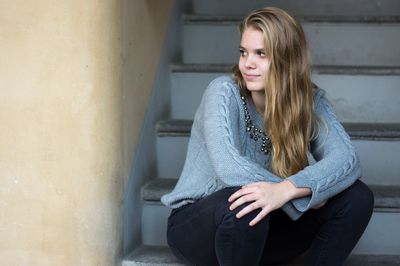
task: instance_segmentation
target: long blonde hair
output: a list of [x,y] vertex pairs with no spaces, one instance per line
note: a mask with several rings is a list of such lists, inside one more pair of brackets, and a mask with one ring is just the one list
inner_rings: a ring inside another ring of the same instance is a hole
[[[310,62],[308,49],[304,32],[300,24],[288,14],[279,8],[270,7],[253,11],[244,19],[239,28],[241,36],[245,30],[250,27],[261,31],[264,37],[264,43],[270,63],[264,86],[265,92],[264,126],[271,140],[272,148],[271,153],[272,157],[271,164],[272,171],[279,176],[285,178],[298,172],[308,166],[307,152],[311,141],[315,134],[315,129],[317,125],[317,119],[313,110],[313,98],[314,88],[311,78]],[[242,89],[246,90],[246,85],[237,65],[233,69],[233,75],[236,81]]]

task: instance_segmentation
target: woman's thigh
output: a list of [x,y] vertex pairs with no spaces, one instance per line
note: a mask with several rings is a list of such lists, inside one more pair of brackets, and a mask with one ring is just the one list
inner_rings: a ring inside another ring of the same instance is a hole
[[214,242],[218,224],[223,214],[223,209],[228,209],[228,197],[240,188],[233,187],[221,190],[210,195],[192,204],[189,204],[172,211],[168,221],[168,226],[167,237],[168,243],[172,250],[178,258],[189,264],[194,264],[195,261],[197,265],[218,265]]
[[287,263],[307,251],[316,235],[319,229],[320,225],[315,216],[314,210],[308,211],[301,217],[298,220],[294,221],[285,213],[280,209],[274,211],[270,213],[269,231],[267,239],[264,247],[264,251],[261,262],[266,265],[271,264]]
[[[339,257],[340,251],[342,257],[349,253],[356,243],[364,230],[369,220],[373,207],[373,195],[365,184],[357,180],[352,186],[328,200],[324,206],[318,209],[311,209],[307,211],[296,221],[291,220],[283,211],[278,210],[270,214],[270,229],[264,250],[262,261],[265,264],[269,264],[286,262],[309,250],[310,256],[319,257],[322,249],[326,256],[334,256]],[[321,249],[322,244],[328,248]]]
[[235,215],[248,204],[243,205],[233,211],[229,210],[229,204],[228,199],[233,193],[239,189],[237,186],[220,190],[192,204],[189,204],[173,211],[168,222],[167,240],[169,245],[176,256],[188,264],[205,265],[243,265],[242,260],[246,261],[246,265],[258,265],[261,256],[268,231],[268,217],[255,226],[249,226],[250,221],[258,214],[259,210],[256,210],[239,219]]

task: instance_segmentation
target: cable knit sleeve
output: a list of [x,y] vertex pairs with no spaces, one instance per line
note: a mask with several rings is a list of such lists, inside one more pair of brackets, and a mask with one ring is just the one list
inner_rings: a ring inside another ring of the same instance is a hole
[[320,90],[317,94],[319,94],[315,109],[316,115],[320,117],[323,122],[320,123],[319,135],[311,144],[311,152],[317,162],[294,175],[288,178],[296,187],[306,187],[312,190],[311,196],[296,199],[292,201],[297,210],[303,212],[339,193],[347,188],[355,182],[361,175],[361,169],[359,159],[355,149],[348,135],[338,120],[331,105]]
[[239,152],[240,135],[245,133],[239,128],[240,114],[239,104],[234,92],[238,88],[234,86],[230,78],[227,77],[223,78],[219,78],[211,82],[203,96],[200,116],[202,117],[198,120],[202,123],[204,139],[209,157],[213,168],[217,176],[215,176],[228,186],[240,186],[248,183],[262,181],[275,182],[280,182],[283,180],[271,173],[261,166]]

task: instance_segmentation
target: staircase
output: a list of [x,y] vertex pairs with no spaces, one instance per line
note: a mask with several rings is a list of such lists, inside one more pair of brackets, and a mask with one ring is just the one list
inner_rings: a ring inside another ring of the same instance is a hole
[[[301,21],[308,39],[313,63],[313,81],[326,90],[327,95],[334,107],[339,118],[355,144],[359,154],[364,174],[362,180],[368,184],[375,194],[375,208],[369,226],[345,265],[400,265],[400,59],[400,2],[391,0],[370,1],[364,0],[347,0],[329,1],[313,0],[303,1],[221,0],[217,1],[205,0],[192,0],[188,12],[181,14],[182,48],[179,61],[169,61],[170,86],[169,113],[165,113],[156,124],[156,152],[155,165],[157,174],[142,187],[141,246],[136,247],[122,262],[122,266],[145,265],[181,265],[171,254],[166,244],[166,222],[170,211],[160,203],[160,197],[173,188],[183,167],[193,117],[202,95],[209,82],[217,76],[229,74],[231,65],[235,63],[238,57],[239,36],[236,29],[241,17],[253,9],[269,5],[281,7]],[[301,265],[300,260],[290,265]]]

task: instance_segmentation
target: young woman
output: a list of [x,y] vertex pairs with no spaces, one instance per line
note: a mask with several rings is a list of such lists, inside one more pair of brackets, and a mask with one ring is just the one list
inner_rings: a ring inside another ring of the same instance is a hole
[[251,265],[284,263],[304,253],[308,265],[342,265],[363,233],[372,214],[374,202],[372,193],[365,184],[358,180],[361,175],[359,159],[349,137],[339,122],[322,90],[314,86],[310,78],[310,64],[305,36],[300,24],[285,12],[277,8],[265,8],[249,13],[240,26],[241,39],[239,64],[233,68],[233,78],[221,77],[212,81],[205,92],[193,123],[186,161],[180,178],[174,190],[162,198],[162,202],[173,209],[168,222],[167,242],[175,255],[188,265]]

